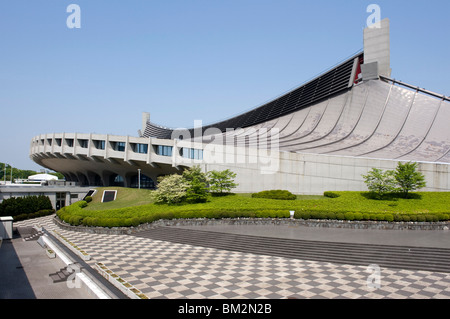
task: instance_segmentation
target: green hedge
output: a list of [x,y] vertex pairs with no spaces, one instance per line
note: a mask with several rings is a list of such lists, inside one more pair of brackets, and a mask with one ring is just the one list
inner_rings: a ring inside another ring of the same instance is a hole
[[401,213],[394,214],[388,213],[387,214],[381,213],[371,213],[373,214],[355,212],[357,213],[349,212],[345,213],[341,212],[327,212],[315,212],[305,211],[303,212],[296,212],[294,217],[298,219],[308,220],[313,219],[343,220],[352,221],[366,221],[409,222],[434,222],[447,221],[450,219],[449,214],[437,214]]
[[88,205],[84,200],[63,208],[57,213],[60,218],[70,224],[77,225],[111,227],[128,227],[151,222],[161,219],[178,219],[201,218],[217,219],[228,218],[288,218],[291,210],[295,211],[294,219],[317,219],[361,221],[414,222],[427,222],[448,221],[450,213],[450,193],[418,193],[411,199],[393,198],[389,200],[376,200],[370,199],[366,192],[331,192],[327,192],[327,196],[320,199],[284,200],[273,200],[257,198],[242,195],[212,198],[209,202],[200,204],[162,205],[148,204],[137,206],[109,209],[110,205],[103,205],[97,204],[93,210],[92,203]]
[[[289,218],[289,212],[285,210],[276,210],[272,209],[268,210],[256,211],[222,210],[198,210],[172,211],[153,213],[149,213],[145,215],[135,214],[138,216],[125,218],[115,217],[106,217],[84,216],[82,212],[83,203],[71,206],[67,209],[63,209],[57,212],[60,219],[72,225],[77,226],[79,225],[105,227],[111,228],[116,227],[135,227],[141,224],[154,222],[160,219],[183,219],[200,218],[215,219],[238,218]],[[450,219],[449,214],[429,214],[397,213],[398,214],[385,213],[336,212],[318,211],[310,210],[308,211],[295,212],[294,218],[306,220],[335,220],[358,221],[414,222],[430,222],[447,221]],[[112,209],[111,216],[115,215]]]
[[40,217],[51,215],[55,213],[55,210],[51,209],[46,209],[48,210],[41,210],[37,212],[28,214],[20,214],[13,217],[14,222],[30,219]]
[[53,208],[50,199],[46,196],[41,195],[37,196],[12,197],[4,200],[0,204],[0,216],[10,216],[14,217],[20,215],[24,215],[33,214],[40,211],[45,210],[52,210]]

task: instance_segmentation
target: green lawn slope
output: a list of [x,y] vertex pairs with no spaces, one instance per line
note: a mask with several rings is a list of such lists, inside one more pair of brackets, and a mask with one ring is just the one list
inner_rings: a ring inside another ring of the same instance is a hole
[[[295,211],[295,218],[308,219],[380,220],[387,221],[394,221],[433,222],[449,220],[450,206],[450,193],[427,192],[415,193],[408,199],[392,196],[386,200],[376,200],[371,198],[369,192],[332,192],[339,197],[332,198],[321,196],[299,196],[294,200],[279,200],[260,198],[252,198],[250,194],[241,194],[219,197],[210,197],[208,203],[171,205],[153,203],[150,190],[144,190],[108,187],[110,188],[99,188],[91,203],[79,202],[60,210],[57,215],[63,220],[73,225],[100,226],[106,227],[133,226],[154,221],[159,219],[188,218],[228,218],[245,217],[268,218],[288,218],[291,210]],[[118,189],[117,199],[113,202],[101,203],[102,194],[105,189]]]

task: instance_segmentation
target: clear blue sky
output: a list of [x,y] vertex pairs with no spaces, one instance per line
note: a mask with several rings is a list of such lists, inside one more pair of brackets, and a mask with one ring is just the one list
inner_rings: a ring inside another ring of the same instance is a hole
[[[409,1],[319,0],[314,1],[282,0],[72,0],[9,1],[0,0],[0,161],[22,169],[40,169],[29,158],[29,147],[32,137],[45,133],[63,132],[98,133],[136,136],[141,126],[141,112],[150,112],[152,122],[171,127],[192,127],[195,120],[202,120],[204,124],[215,122],[253,108],[310,79],[319,73],[352,55],[363,47],[363,29],[366,25],[368,4],[374,3],[380,5],[382,18],[391,18],[391,64],[394,78],[450,96],[450,40],[450,0]],[[73,2],[81,7],[81,29],[68,29],[66,7]]]

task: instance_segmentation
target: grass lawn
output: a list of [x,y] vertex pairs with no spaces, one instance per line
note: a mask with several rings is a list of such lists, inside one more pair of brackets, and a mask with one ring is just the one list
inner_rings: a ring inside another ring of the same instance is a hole
[[[288,218],[290,209],[296,211],[296,218],[306,219],[311,218],[371,220],[386,220],[390,221],[395,217],[397,221],[402,221],[403,214],[405,221],[423,221],[417,219],[417,215],[432,216],[426,221],[448,220],[450,211],[450,193],[414,193],[411,199],[405,199],[396,197],[386,200],[379,200],[371,199],[368,192],[336,192],[340,197],[332,198],[321,196],[297,196],[297,200],[276,200],[260,198],[252,198],[250,194],[239,194],[221,197],[211,197],[207,203],[195,204],[166,205],[153,203],[150,194],[151,190],[144,190],[107,187],[109,188],[99,188],[91,203],[82,209],[79,202],[63,209],[58,212],[60,218],[74,225],[83,224],[91,226],[105,226],[109,227],[137,225],[141,223],[150,222],[162,218],[216,218],[239,217]],[[118,189],[117,200],[107,203],[100,203],[104,189]]]

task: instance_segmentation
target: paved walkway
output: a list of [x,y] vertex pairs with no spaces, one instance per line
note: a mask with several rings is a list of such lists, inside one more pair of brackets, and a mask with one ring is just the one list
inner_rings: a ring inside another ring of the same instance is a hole
[[25,241],[20,237],[16,237],[11,240],[4,241],[0,249],[0,299],[94,299],[97,297],[84,287],[77,289],[69,288],[66,282],[53,283],[49,275],[58,271],[66,266],[62,260],[58,258],[51,259],[47,257],[45,250],[38,244],[36,240],[29,241]]
[[[110,235],[90,234],[59,229],[52,221],[52,216],[16,223],[14,227],[27,226],[39,223],[48,231],[55,229],[69,240],[90,254],[92,258],[89,265],[100,262],[140,290],[149,298],[185,298],[189,299],[250,298],[270,298],[274,299],[289,298],[346,298],[357,299],[362,298],[377,299],[392,298],[396,299],[415,298],[450,298],[450,273],[443,273],[383,268],[377,269],[364,266],[345,265],[243,253],[178,244],[126,235]],[[266,235],[299,236],[309,233],[318,239],[319,229],[293,229],[271,228],[270,232],[261,228],[245,228],[226,228],[231,231],[257,234],[264,230]],[[427,238],[426,245],[448,245],[449,232],[430,232],[419,235]],[[326,241],[330,241],[333,231],[336,237],[345,237],[344,231],[336,232],[330,229],[321,229],[327,236]],[[395,236],[418,236],[417,231],[403,231]],[[367,230],[366,239],[375,234]],[[386,231],[384,235],[390,234]]]

